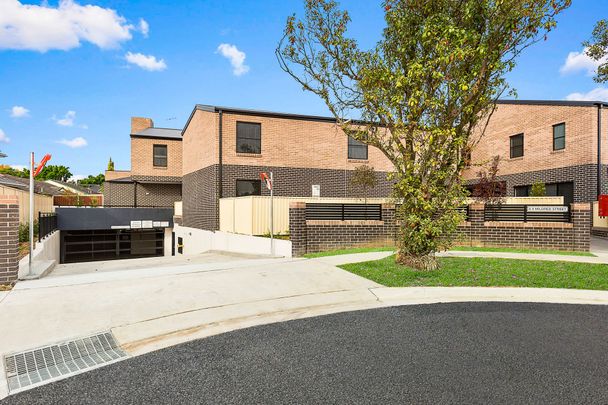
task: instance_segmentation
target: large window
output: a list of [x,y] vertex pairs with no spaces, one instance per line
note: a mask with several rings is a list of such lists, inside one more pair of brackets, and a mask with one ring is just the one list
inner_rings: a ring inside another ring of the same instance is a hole
[[348,159],[367,160],[368,158],[368,146],[365,144],[350,137],[348,139]]
[[237,136],[236,151],[239,153],[261,154],[261,123],[237,122]]
[[524,134],[519,134],[510,137],[510,158],[514,158],[521,157],[524,155]]
[[153,166],[158,167],[167,167],[167,145],[153,145]]
[[529,195],[530,190],[530,186],[526,185],[524,186],[515,186],[514,189],[514,193],[515,197],[528,197]]
[[[545,185],[546,196],[564,196],[564,204],[570,204],[574,201],[574,197],[573,182],[562,182],[560,183],[549,183]],[[531,189],[532,185],[526,185],[522,186],[514,186],[514,193],[516,197],[525,197],[529,196]]]
[[565,123],[561,123],[553,126],[553,150],[561,150],[565,148]]
[[253,195],[261,195],[261,180],[236,180],[236,195],[237,197]]

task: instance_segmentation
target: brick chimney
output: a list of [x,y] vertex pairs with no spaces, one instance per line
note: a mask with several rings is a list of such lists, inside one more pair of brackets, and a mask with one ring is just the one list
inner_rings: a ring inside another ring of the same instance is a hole
[[153,122],[151,118],[139,117],[131,117],[131,134],[134,134],[146,129],[154,127],[154,126]]

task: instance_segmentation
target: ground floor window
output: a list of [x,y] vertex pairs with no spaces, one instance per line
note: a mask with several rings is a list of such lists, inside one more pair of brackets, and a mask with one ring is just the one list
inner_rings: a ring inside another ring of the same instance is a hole
[[[558,183],[549,183],[545,185],[546,191],[546,196],[564,196],[564,204],[568,205],[574,202],[574,197],[573,182],[562,182]],[[526,197],[530,195],[531,185],[525,185],[523,186],[514,186],[514,195],[517,197]]]
[[236,180],[236,197],[255,195],[261,195],[261,180]]

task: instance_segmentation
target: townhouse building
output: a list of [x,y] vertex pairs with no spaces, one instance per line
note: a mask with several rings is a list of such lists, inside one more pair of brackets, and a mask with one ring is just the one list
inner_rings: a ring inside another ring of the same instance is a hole
[[[183,129],[155,128],[150,118],[132,118],[131,129],[131,171],[106,172],[104,196],[107,206],[172,206],[173,202],[182,200],[182,226],[216,231],[219,227],[219,198],[270,194],[259,178],[261,172],[274,172],[274,195],[296,197],[359,197],[359,190],[350,184],[355,167],[364,164],[375,167],[378,185],[368,193],[370,197],[386,197],[390,195],[391,184],[387,177],[393,166],[379,150],[351,139],[336,125],[335,118],[283,113],[198,104],[194,107]],[[485,135],[471,152],[471,164],[462,174],[470,188],[477,182],[480,167],[497,155],[501,157],[497,179],[507,196],[526,196],[535,182],[545,182],[547,194],[564,196],[564,203],[596,201],[599,194],[608,192],[606,181],[608,166],[608,104],[601,102],[573,101],[538,101],[500,100],[489,122]]]
[[132,117],[131,122],[130,142],[131,150],[131,169],[106,171],[103,191],[104,197],[104,205],[108,207],[173,207],[175,201],[180,201],[182,193],[182,140],[181,129],[155,128],[151,118]]
[[471,186],[478,181],[478,174],[480,167],[497,155],[501,157],[497,179],[508,196],[528,196],[532,185],[536,182],[545,182],[547,195],[564,196],[564,203],[597,201],[599,194],[608,193],[608,185],[606,181],[608,165],[608,103],[584,101],[508,100],[500,100],[489,122],[484,136],[471,152],[471,166],[463,172],[464,178]]
[[350,185],[355,167],[365,164],[374,167],[379,184],[370,192],[370,196],[387,197],[392,189],[386,175],[392,170],[392,164],[378,149],[368,146],[348,137],[337,125],[333,118],[203,105],[196,105],[183,129],[183,226],[214,230],[219,228],[218,198],[253,195],[268,195],[269,191],[261,185],[260,172],[272,171],[274,175],[274,195],[280,196],[311,197],[313,186],[321,197],[356,197],[360,192]]

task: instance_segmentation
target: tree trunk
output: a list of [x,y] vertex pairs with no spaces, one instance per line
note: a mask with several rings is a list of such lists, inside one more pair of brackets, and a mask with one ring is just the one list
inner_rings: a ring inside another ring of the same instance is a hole
[[416,270],[425,271],[433,271],[438,269],[438,263],[436,258],[433,253],[427,255],[421,256],[408,255],[400,251],[396,254],[396,263],[412,268]]

